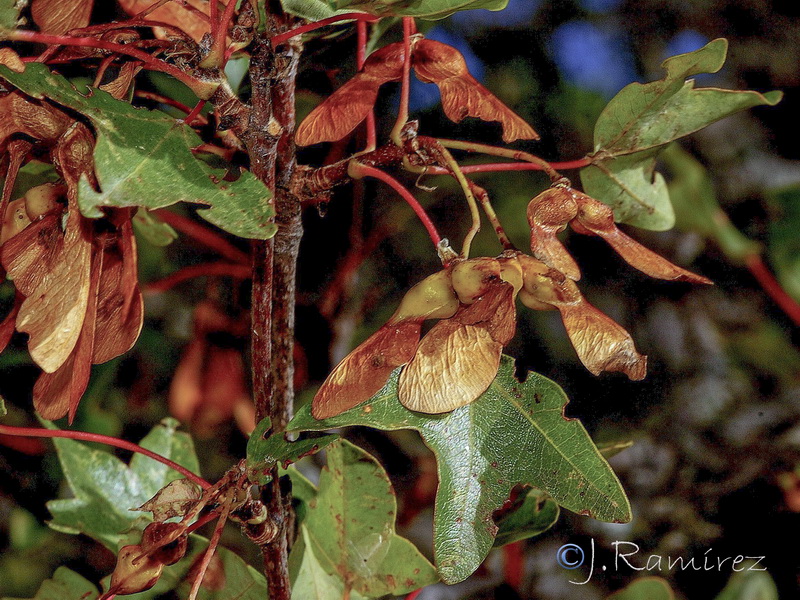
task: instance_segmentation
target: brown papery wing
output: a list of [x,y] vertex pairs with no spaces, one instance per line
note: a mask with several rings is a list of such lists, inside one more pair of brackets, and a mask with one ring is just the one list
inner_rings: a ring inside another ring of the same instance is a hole
[[35,409],[43,418],[52,420],[60,418],[67,414],[71,425],[81,398],[87,387],[90,375],[95,334],[96,300],[102,259],[99,254],[91,271],[91,280],[87,290],[91,299],[86,308],[81,331],[73,350],[59,368],[51,373],[45,372],[39,378],[33,388],[33,400]]
[[[199,43],[204,35],[210,31],[209,20],[201,15],[209,15],[209,3],[205,0],[189,0],[185,2],[168,2],[153,11],[146,16],[147,20],[157,21],[178,27]],[[157,0],[119,0],[119,4],[127,14],[133,16],[155,4]],[[155,27],[154,31],[157,37],[165,38],[169,35],[163,28]],[[220,4],[227,5],[227,0],[220,0]],[[188,4],[193,10],[183,7],[182,4]]]
[[400,374],[398,390],[400,403],[410,410],[432,414],[444,413],[469,404],[483,394],[497,375],[503,345],[494,340],[485,326],[465,325],[454,319],[447,319],[437,323],[423,339],[413,358]]
[[30,296],[42,282],[44,277],[53,271],[62,257],[64,238],[59,225],[60,215],[50,214],[29,225],[16,235],[7,240],[0,249],[0,259],[7,273],[7,277],[14,282],[16,288],[23,296]]
[[413,358],[420,340],[421,320],[408,320],[384,326],[345,357],[329,375],[316,394],[312,402],[312,415],[319,420],[335,416],[368,400],[383,387],[394,369],[407,363]]
[[573,280],[579,280],[581,276],[579,267],[557,236],[577,214],[578,210],[577,203],[568,190],[561,187],[554,187],[546,190],[531,200],[527,208],[527,217],[531,229],[530,244],[532,255],[547,265],[560,271]]
[[604,371],[623,371],[631,380],[642,380],[646,374],[646,356],[639,354],[630,335],[626,330],[585,300],[575,283],[557,271],[551,270],[536,277],[536,284],[528,286],[534,297],[541,302],[554,306],[559,310],[568,335],[581,361],[588,370],[596,375]]
[[98,364],[108,361],[130,350],[138,338],[143,322],[143,304],[136,277],[125,268],[125,261],[132,259],[113,250],[104,251],[103,271],[100,276],[97,303],[96,337],[92,362]]
[[416,75],[424,82],[437,84],[440,90],[443,109],[448,118],[457,123],[469,116],[476,117],[486,121],[499,121],[503,127],[503,140],[508,143],[518,139],[540,139],[536,131],[469,74],[463,55],[453,47],[436,41],[422,39],[415,45],[412,61]]
[[570,339],[581,361],[587,369],[595,375],[605,371],[613,372],[617,371],[625,373],[631,380],[641,380],[646,376],[647,357],[639,354],[629,333],[622,327],[592,305],[584,300],[574,304],[565,304],[557,306]]
[[46,373],[53,373],[61,367],[75,347],[82,330],[90,295],[92,236],[90,222],[80,215],[76,202],[70,200],[70,208],[64,236],[62,253],[47,277],[42,278],[41,283],[23,302],[17,320],[17,329],[29,334],[28,348],[32,358]]
[[514,301],[514,289],[511,284],[501,281],[497,281],[492,283],[488,291],[471,305],[464,306],[452,319],[464,325],[475,325],[485,329],[490,335],[492,339],[503,346],[509,342],[514,336],[516,324],[516,311]]
[[363,70],[357,74],[311,111],[296,130],[295,140],[298,145],[305,146],[323,142],[338,141],[354,130],[367,116],[374,106],[380,86],[387,82],[401,80],[403,70],[403,44],[395,43],[380,49],[369,56],[365,62]]
[[41,32],[59,35],[67,32],[73,29],[88,26],[94,2],[90,0],[34,0],[31,4],[31,16]]
[[701,284],[713,284],[711,280],[681,268],[643,246],[618,229],[614,221],[613,212],[610,207],[580,192],[574,191],[573,195],[578,203],[578,213],[576,219],[580,227],[572,226],[580,233],[590,233],[602,237],[624,260],[637,269],[652,277],[667,280],[684,281]]

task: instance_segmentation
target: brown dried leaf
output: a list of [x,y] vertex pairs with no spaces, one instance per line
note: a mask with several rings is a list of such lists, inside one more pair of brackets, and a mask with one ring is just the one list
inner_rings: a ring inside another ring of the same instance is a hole
[[108,361],[130,350],[138,338],[143,322],[143,305],[136,275],[136,249],[129,218],[122,224],[119,242],[103,250],[103,264],[98,291],[98,300],[94,353],[92,363],[99,364]]
[[15,91],[0,97],[0,113],[3,117],[0,121],[0,151],[4,149],[9,137],[14,134],[24,134],[47,143],[54,143],[70,126],[75,121],[72,117],[45,101],[37,101]]
[[646,375],[647,357],[638,353],[632,339],[626,330],[592,305],[584,300],[574,304],[564,304],[557,306],[570,339],[581,361],[595,376],[604,371],[617,371],[625,373],[631,380],[642,380]]
[[31,13],[33,20],[42,32],[50,34],[60,35],[76,28],[86,27],[89,23],[91,12],[94,4],[93,0],[33,0],[31,4]]
[[192,417],[193,433],[200,438],[210,437],[217,426],[230,421],[233,416],[235,407],[242,401],[250,403],[242,354],[238,348],[224,348],[210,345],[206,353],[203,368],[203,378],[201,392],[201,402],[196,408]]
[[303,146],[324,142],[340,140],[354,130],[366,117],[375,104],[379,87],[385,83],[401,79],[403,67],[403,44],[395,43],[384,47],[370,55],[365,62],[363,70],[356,75],[316,107],[303,121],[297,129],[295,140],[298,145]]
[[453,318],[438,322],[423,339],[413,358],[401,372],[398,387],[399,401],[408,409],[420,412],[435,414],[448,412],[471,403],[487,389],[496,376],[502,351],[502,345],[494,340],[485,326],[465,325]]
[[602,237],[630,265],[652,277],[667,280],[685,281],[693,283],[712,284],[711,280],[678,267],[635,241],[617,228],[611,208],[585,194],[573,190],[572,194],[578,204],[578,212],[573,227],[580,233],[588,233]]
[[87,387],[90,375],[95,334],[96,300],[102,259],[102,255],[98,255],[91,270],[90,283],[87,290],[89,298],[82,321],[80,334],[74,348],[65,361],[54,373],[44,372],[39,378],[33,388],[33,401],[35,409],[45,419],[54,420],[68,414],[69,422],[72,423],[81,398]]
[[[147,15],[146,20],[156,21],[175,26],[187,33],[194,41],[199,43],[204,35],[210,31],[209,22],[198,13],[209,15],[209,2],[202,0],[189,0],[185,2],[195,10],[186,9],[178,2],[168,2]],[[125,12],[132,16],[137,14],[156,3],[156,0],[119,0],[119,4]],[[162,28],[154,27],[154,32],[157,37],[164,38],[169,34]],[[218,0],[221,4],[226,5],[228,0]]]
[[202,493],[198,486],[187,479],[178,479],[169,483],[152,498],[139,507],[132,510],[152,513],[154,521],[161,522],[174,517],[183,517],[190,508],[194,506],[201,497]]
[[68,191],[68,196],[72,199],[77,199],[78,187],[81,176],[85,175],[92,184],[97,188],[97,183],[95,178],[93,156],[95,140],[93,134],[87,126],[80,122],[73,122],[60,138],[56,146],[53,158],[55,164],[65,181]]
[[6,208],[0,236],[0,245],[4,244],[6,241],[20,233],[32,222],[27,214],[24,197],[8,203]]
[[42,284],[43,278],[53,271],[57,262],[61,259],[64,242],[64,236],[59,228],[60,215],[51,214],[44,217],[26,227],[23,231],[7,240],[0,249],[0,259],[7,272],[7,277],[14,282],[16,289],[24,296],[29,296]]
[[[90,295],[92,237],[91,224],[80,214],[76,202],[71,200],[61,251],[52,269],[31,294],[26,296],[17,319],[17,329],[29,334],[28,348],[32,358],[46,373],[53,373],[61,367],[74,349],[82,330]],[[92,331],[94,327],[94,317],[92,317]]]
[[25,64],[16,52],[12,49],[8,47],[0,48],[0,65],[3,65],[15,72],[20,73],[24,72],[25,68]]
[[646,373],[646,356],[639,354],[632,339],[626,330],[586,301],[574,282],[559,271],[550,268],[533,258],[522,254],[518,257],[523,267],[525,282],[524,293],[520,293],[520,298],[526,306],[539,311],[553,306],[559,310],[569,337],[581,361],[589,371],[596,375],[603,371],[620,371],[626,373],[631,380],[642,380]]
[[533,256],[553,268],[557,269],[574,280],[579,280],[582,275],[577,264],[561,242],[556,236],[576,217],[578,210],[576,201],[566,188],[559,186],[549,188],[531,200],[527,208],[527,217],[531,230],[530,245]]
[[190,422],[198,407],[202,402],[202,374],[204,358],[207,346],[205,339],[196,337],[185,348],[171,381],[168,399],[170,415],[185,423]]
[[103,90],[107,92],[117,99],[122,100],[127,96],[134,78],[141,70],[142,66],[136,63],[130,62],[126,62],[121,68],[117,77],[113,80],[99,86]]
[[337,415],[369,399],[383,387],[394,369],[409,362],[418,348],[421,325],[421,320],[407,320],[385,325],[343,359],[330,374],[317,392],[312,403],[312,415],[318,419],[326,419]]
[[412,57],[412,62],[418,78],[424,82],[437,84],[440,90],[443,109],[448,118],[457,123],[469,116],[476,117],[486,121],[499,121],[503,127],[503,140],[508,143],[518,139],[540,139],[536,131],[469,74],[463,55],[451,46],[431,40],[423,39],[416,43]]
[[13,304],[9,312],[0,324],[0,352],[2,352],[7,346],[10,341],[15,329],[15,323],[19,308],[22,302],[23,298],[19,293],[17,293]]

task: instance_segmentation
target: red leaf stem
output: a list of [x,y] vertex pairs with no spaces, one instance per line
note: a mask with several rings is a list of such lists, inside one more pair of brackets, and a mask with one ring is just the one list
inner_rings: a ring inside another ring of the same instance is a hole
[[399,182],[388,174],[376,168],[355,161],[351,161],[350,171],[353,176],[360,177],[369,176],[384,182],[395,190],[407,203],[414,211],[425,227],[432,242],[437,249],[442,239],[432,221],[423,208],[412,194]]
[[[367,21],[359,20],[357,23],[357,53],[356,57],[357,63],[357,67],[359,71],[363,70],[364,65],[366,58],[367,32]],[[366,121],[366,144],[365,151],[370,151],[376,149],[376,125],[374,109],[367,114]]]
[[364,13],[353,12],[331,17],[303,25],[272,37],[271,41],[273,48],[284,43],[293,37],[339,22],[352,20],[368,22],[377,22],[381,18]]
[[796,325],[800,326],[800,305],[784,290],[765,264],[761,256],[756,253],[746,258],[746,265],[748,269],[764,290],[792,321]]
[[144,289],[144,293],[157,293],[166,291],[185,281],[198,277],[215,276],[224,276],[236,279],[247,279],[251,276],[250,269],[247,265],[234,263],[220,262],[206,263],[185,267],[166,277],[157,281],[147,284]]
[[204,489],[211,489],[211,484],[201,477],[175,462],[132,442],[101,434],[87,432],[67,430],[54,430],[39,428],[20,427],[5,425],[0,425],[0,434],[13,436],[47,438],[63,438],[105,444],[144,455],[171,468]]
[[182,233],[192,238],[218,253],[221,256],[233,262],[249,265],[250,261],[249,255],[210,229],[191,219],[165,209],[154,211],[158,218]]
[[114,52],[141,60],[149,69],[170,75],[194,90],[200,82],[176,67],[155,58],[151,55],[130,45],[120,44],[92,37],[74,37],[67,35],[54,35],[24,30],[3,31],[3,38],[10,41],[17,41],[58,45],[96,48]]
[[[143,90],[136,90],[134,95],[139,98],[149,100],[175,108],[184,112],[188,115],[192,112],[192,108],[178,101],[154,92]],[[208,121],[205,116],[199,114],[194,118],[202,125],[207,125]]]

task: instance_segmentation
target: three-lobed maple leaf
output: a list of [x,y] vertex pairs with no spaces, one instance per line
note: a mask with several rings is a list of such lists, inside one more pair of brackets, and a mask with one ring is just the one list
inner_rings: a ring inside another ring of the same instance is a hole
[[[487,121],[499,121],[503,128],[503,140],[508,143],[518,139],[539,139],[535,130],[483,86],[469,73],[465,59],[459,51],[444,43],[425,39],[418,35],[411,38],[411,64],[420,81],[436,84],[440,90],[443,108],[448,118],[457,123],[469,115]],[[314,109],[298,127],[295,138],[298,145],[304,146],[327,141],[338,141],[350,133],[364,120],[375,104],[379,88],[386,83],[402,79],[404,60],[404,43],[396,42],[379,49],[367,58],[362,70]]]

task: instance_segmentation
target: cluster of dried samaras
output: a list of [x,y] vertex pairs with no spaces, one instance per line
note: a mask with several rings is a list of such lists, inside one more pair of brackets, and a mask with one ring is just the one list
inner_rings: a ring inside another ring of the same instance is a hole
[[[88,126],[54,104],[31,98],[16,90],[0,94],[0,150],[7,156],[0,214],[2,225],[0,236],[0,262],[3,276],[14,283],[16,294],[13,307],[0,324],[0,351],[6,347],[15,329],[28,334],[29,354],[43,372],[33,388],[34,405],[41,416],[53,420],[68,414],[71,420],[89,380],[91,365],[105,362],[130,350],[139,335],[143,317],[142,297],[138,287],[135,240],[133,234],[130,209],[109,209],[103,219],[83,218],[77,204],[78,185],[81,178],[96,186],[93,159],[95,138]],[[22,198],[10,198],[19,168],[32,158],[51,160],[64,183],[41,185],[28,190]],[[2,64],[19,71],[24,68],[18,57],[5,49],[0,57]],[[131,72],[106,89],[113,94],[127,91]]]
[[[495,258],[485,257],[455,261],[411,288],[390,320],[340,362],[323,384],[312,402],[312,414],[319,419],[329,418],[371,399],[386,383],[393,370],[403,365],[398,384],[399,401],[408,409],[431,414],[448,412],[471,403],[485,392],[497,375],[503,346],[513,338],[516,324],[515,298],[533,310],[558,310],[570,339],[582,363],[595,375],[605,371],[621,371],[634,381],[646,375],[646,357],[638,352],[628,332],[585,300],[574,282],[580,278],[580,269],[556,236],[568,223],[577,233],[601,236],[632,266],[655,278],[709,284],[709,280],[678,267],[637,243],[615,226],[611,208],[574,189],[564,179],[532,199],[527,210],[531,231],[531,256],[512,249]],[[420,341],[422,324],[427,319],[439,320]]]

